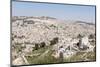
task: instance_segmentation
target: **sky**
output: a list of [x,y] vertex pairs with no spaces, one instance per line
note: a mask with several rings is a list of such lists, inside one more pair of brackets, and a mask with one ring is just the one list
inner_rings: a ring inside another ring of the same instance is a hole
[[81,5],[82,6],[77,5],[73,5],[65,4],[67,5],[61,4],[53,4],[49,3],[51,4],[46,3],[42,3],[30,2],[23,2],[13,1],[12,4],[12,16],[48,16],[53,17],[58,19],[67,20],[83,21],[94,23],[95,23],[95,6],[83,6]]

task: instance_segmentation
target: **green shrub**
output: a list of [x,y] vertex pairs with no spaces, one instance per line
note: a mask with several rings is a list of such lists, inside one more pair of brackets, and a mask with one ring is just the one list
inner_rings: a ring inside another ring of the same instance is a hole
[[94,39],[95,37],[95,35],[94,34],[90,34],[89,37],[89,39]]
[[37,43],[35,43],[35,50],[38,50],[39,48],[39,44]]
[[40,44],[40,48],[43,47],[47,46],[46,45],[45,42],[41,42]]
[[58,37],[54,38],[54,39],[50,41],[50,45],[54,45],[54,44],[58,43]]

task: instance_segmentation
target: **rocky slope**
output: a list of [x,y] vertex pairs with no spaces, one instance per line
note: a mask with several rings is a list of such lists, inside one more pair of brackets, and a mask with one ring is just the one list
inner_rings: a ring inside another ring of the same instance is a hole
[[[83,23],[80,22],[82,21],[75,22],[77,21],[72,22],[64,21],[65,20],[60,20],[55,18],[42,16],[43,17],[28,17],[24,16],[18,17],[19,16],[16,16],[12,17],[12,38],[11,36],[12,42],[12,56],[13,64],[16,65],[31,64],[38,64],[41,62],[38,62],[39,60],[35,61],[33,61],[31,62],[30,58],[34,60],[36,56],[38,58],[45,56],[44,57],[50,52],[50,57],[53,57],[55,59],[60,59],[58,58],[62,56],[60,55],[61,51],[63,53],[63,57],[61,58],[65,59],[61,62],[67,62],[66,59],[75,55],[79,52],[83,53],[84,51],[87,56],[86,52],[94,52],[93,54],[95,57],[94,51],[95,43],[95,24],[89,24],[85,22]],[[87,61],[87,59],[91,61],[91,60],[95,60],[93,59],[89,59],[87,58],[83,60],[81,59],[75,61]],[[46,63],[59,63],[54,60],[54,61],[43,62]],[[88,47],[88,49],[83,49],[84,47],[82,46]],[[81,36],[81,43],[79,43],[80,38]],[[68,62],[74,62],[74,60],[70,61]],[[93,38],[88,38],[91,36]],[[22,61],[19,63],[17,62]],[[83,44],[85,45],[82,45]],[[45,49],[42,49],[43,48]],[[42,51],[44,52],[41,52]]]

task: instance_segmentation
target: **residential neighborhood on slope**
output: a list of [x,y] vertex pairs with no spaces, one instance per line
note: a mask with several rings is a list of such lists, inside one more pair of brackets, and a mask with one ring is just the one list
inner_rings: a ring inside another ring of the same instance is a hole
[[95,24],[88,24],[88,22],[78,21],[69,22],[64,20],[57,19],[52,17],[42,16],[12,16],[12,22],[11,27],[12,25],[11,39],[12,45],[11,43],[12,55],[12,64],[15,65],[20,65],[37,64],[45,64],[56,63],[73,62],[90,61],[95,61],[96,59],[95,49],[96,47],[95,41],[96,43],[95,36]]

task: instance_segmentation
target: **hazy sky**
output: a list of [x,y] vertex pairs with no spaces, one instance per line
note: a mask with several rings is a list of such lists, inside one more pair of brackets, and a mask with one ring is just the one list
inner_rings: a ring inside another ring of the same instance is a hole
[[72,5],[68,5],[56,4],[52,4],[40,3],[26,2],[19,2],[13,1],[12,4],[12,15],[15,16],[47,16],[54,17],[59,19],[70,20],[79,20],[84,21],[91,22],[95,23],[95,6],[86,6]]

